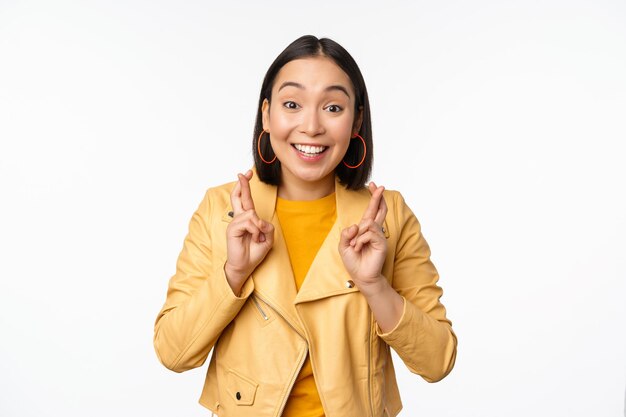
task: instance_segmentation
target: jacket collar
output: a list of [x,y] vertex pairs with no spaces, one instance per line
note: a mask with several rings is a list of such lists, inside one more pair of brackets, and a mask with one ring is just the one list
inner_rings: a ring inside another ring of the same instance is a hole
[[250,188],[256,211],[260,218],[273,223],[275,230],[274,245],[263,261],[255,270],[252,275],[255,291],[262,299],[286,319],[300,334],[305,336],[296,309],[296,305],[324,298],[359,291],[354,285],[349,285],[350,276],[345,269],[338,250],[339,239],[342,230],[350,225],[359,223],[371,197],[369,190],[365,188],[357,191],[349,190],[335,176],[335,189],[337,218],[311,265],[299,292],[297,292],[288,252],[276,211],[277,186],[266,184],[259,180],[255,169],[254,174],[250,182]]
[[[342,229],[348,227],[353,224],[358,224],[369,202],[371,195],[366,188],[356,191],[347,189],[345,185],[341,184],[337,176],[335,176],[335,187],[337,220],[338,226]],[[258,179],[256,169],[252,168],[254,175],[250,181],[250,185],[252,196],[257,214],[263,219],[268,220],[274,217],[278,187],[264,183]]]

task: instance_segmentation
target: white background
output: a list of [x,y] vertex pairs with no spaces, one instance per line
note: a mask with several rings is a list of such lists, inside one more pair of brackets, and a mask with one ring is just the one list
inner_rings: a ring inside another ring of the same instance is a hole
[[375,147],[374,181],[401,191],[421,222],[445,291],[442,299],[459,339],[457,365],[441,383],[428,384],[396,361],[405,416],[623,416],[626,381],[626,191],[626,3],[622,1],[484,1],[348,2],[238,2],[217,5],[206,2],[144,1],[0,1],[0,416],[210,416],[198,402],[206,366],[178,375],[159,364],[152,346],[153,327],[192,215],[208,187],[229,181],[252,165],[250,145],[260,85],[269,64],[293,40],[304,34],[330,37],[343,45],[359,63],[370,91]]

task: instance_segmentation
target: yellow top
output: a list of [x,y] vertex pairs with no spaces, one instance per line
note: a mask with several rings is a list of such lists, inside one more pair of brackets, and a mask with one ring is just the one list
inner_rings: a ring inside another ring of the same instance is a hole
[[[312,262],[336,219],[335,192],[327,196],[313,201],[294,201],[277,198],[276,209],[288,250],[297,289],[300,290],[305,277]],[[317,390],[309,358],[308,355],[290,394],[282,416],[291,417],[324,417],[324,411]]]

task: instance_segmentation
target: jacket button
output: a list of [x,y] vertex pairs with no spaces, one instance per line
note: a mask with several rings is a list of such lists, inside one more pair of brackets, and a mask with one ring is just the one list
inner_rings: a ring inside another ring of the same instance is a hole
[[228,214],[228,216],[232,218],[233,216],[234,218],[234,213],[233,211],[229,211]]
[[236,395],[237,400],[241,400],[241,396],[240,392],[237,392]]
[[355,283],[351,280],[347,280],[345,284],[347,288],[353,288],[355,285]]

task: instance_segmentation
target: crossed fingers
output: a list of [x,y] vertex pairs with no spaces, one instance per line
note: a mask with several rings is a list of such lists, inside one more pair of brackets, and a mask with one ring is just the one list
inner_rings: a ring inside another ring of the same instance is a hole
[[351,239],[350,244],[356,251],[360,251],[364,244],[373,240],[375,236],[381,237],[383,234],[383,226],[387,211],[387,206],[383,196],[384,186],[377,187],[375,183],[370,182],[368,186],[372,196],[368,205],[358,226],[358,230],[355,236]]
[[249,183],[249,181],[252,176],[252,171],[248,170],[245,174],[238,174],[238,181],[231,194],[231,203],[233,210],[235,216],[247,210],[254,210],[255,207],[252,198]]
[[250,189],[249,181],[253,174],[250,169],[244,174],[238,174],[238,181],[230,195],[231,203],[233,210],[233,222],[241,223],[240,231],[245,231],[251,234],[254,242],[262,242],[266,240],[265,234],[261,231],[269,227],[260,219],[256,213],[255,208]]
[[372,194],[372,197],[368,206],[363,216],[362,220],[372,219],[381,229],[385,219],[387,212],[387,206],[383,196],[384,186],[377,187],[374,182],[370,182],[368,186]]

